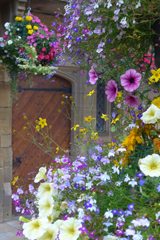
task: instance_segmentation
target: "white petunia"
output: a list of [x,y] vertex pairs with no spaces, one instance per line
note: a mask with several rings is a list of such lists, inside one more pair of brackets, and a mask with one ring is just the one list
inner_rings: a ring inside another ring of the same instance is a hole
[[39,238],[42,237],[45,232],[48,225],[48,223],[47,219],[41,218],[37,218],[39,219],[30,220],[32,221],[23,224],[23,233],[25,237],[31,240],[34,240]]
[[39,216],[42,217],[47,217],[51,215],[53,211],[54,203],[54,201],[52,197],[42,197],[38,202],[39,212]]
[[156,154],[151,154],[153,155],[148,155],[147,157],[140,159],[138,164],[139,164],[140,171],[141,170],[144,174],[144,175],[152,177],[159,177],[160,175],[160,155]]
[[160,108],[159,108],[153,104],[151,104],[151,105],[142,115],[141,120],[146,124],[153,124],[157,122],[160,118]]
[[38,239],[39,240],[56,240],[57,238],[57,234],[58,236],[59,229],[58,229],[56,224],[48,224],[47,229],[46,227],[46,231],[43,236]]
[[63,221],[62,225],[60,227],[60,232],[59,239],[62,240],[77,240],[79,238],[81,231],[79,230],[82,226],[81,221],[74,218],[69,218],[65,221]]
[[47,171],[46,167],[41,167],[39,170],[38,174],[35,176],[34,182],[37,183],[44,179],[46,179],[46,171]]
[[53,184],[51,183],[47,183],[48,182],[44,183],[41,183],[38,189],[37,197],[39,198],[52,196],[56,194],[57,196],[57,190],[54,190],[53,188]]

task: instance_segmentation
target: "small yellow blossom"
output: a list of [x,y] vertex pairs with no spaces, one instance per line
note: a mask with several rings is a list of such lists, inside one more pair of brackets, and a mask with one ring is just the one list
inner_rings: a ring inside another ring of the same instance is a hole
[[158,98],[153,99],[152,104],[153,104],[159,108],[160,108],[160,97],[156,97]]
[[19,178],[19,176],[15,176],[12,181],[11,183],[13,187],[15,185]]
[[91,132],[91,139],[93,140],[97,140],[98,138],[98,132],[93,132],[95,131]]
[[29,16],[29,15],[25,17],[25,20],[28,21],[32,21],[33,17],[32,19],[32,16]]
[[70,129],[75,131],[79,128],[79,124],[76,124]]
[[88,96],[92,96],[95,92],[95,90],[91,90],[87,95]]
[[143,138],[142,138],[140,130],[137,128],[133,128],[130,132],[130,133],[124,140],[122,144],[122,146],[126,148],[128,152],[129,150],[130,152],[134,151],[136,144],[139,143],[137,144],[142,144],[143,142]]
[[34,25],[33,28],[35,31],[39,29],[38,26]]
[[42,129],[43,128],[48,125],[47,124],[45,117],[44,119],[40,117],[38,123]]
[[122,101],[122,92],[120,91],[118,91],[116,99],[116,102],[119,103]]
[[105,121],[109,120],[108,115],[106,114],[102,114],[101,116],[101,120],[102,119]]
[[27,26],[26,24],[26,29],[30,30],[31,28],[32,30],[32,25],[28,24]]
[[33,34],[33,30],[31,29],[32,30],[28,30],[28,34],[31,35]]
[[19,22],[23,20],[24,19],[20,16],[16,16],[15,18],[16,19],[14,20]]
[[60,149],[58,145],[56,148],[56,155],[58,153]]
[[120,116],[119,114],[116,118],[112,119],[111,124],[115,124],[120,120]]
[[152,75],[149,79],[149,84],[156,83],[160,81],[160,68],[156,69],[158,70],[154,70],[152,69],[151,71]]
[[85,117],[84,116],[84,121],[89,123],[95,119],[96,118],[94,118],[90,115]]
[[80,133],[85,135],[88,131],[87,128],[80,128],[79,131]]
[[36,131],[39,132],[41,128],[40,127],[39,125],[36,125],[35,128]]

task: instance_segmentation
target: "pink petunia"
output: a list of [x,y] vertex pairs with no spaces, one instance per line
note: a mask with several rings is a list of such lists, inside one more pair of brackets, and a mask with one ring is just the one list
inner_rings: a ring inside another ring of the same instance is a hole
[[94,66],[92,66],[89,72],[89,83],[93,84],[92,85],[96,84],[97,80],[98,80],[98,76],[96,72],[93,67]]
[[105,89],[105,93],[107,97],[107,100],[110,102],[112,102],[116,99],[118,91],[117,83],[113,80],[111,80],[107,82]]
[[139,104],[139,100],[137,96],[131,95],[129,95],[125,97],[125,103],[130,107],[137,107]]
[[140,75],[142,74],[138,73],[135,69],[130,69],[126,71],[125,74],[121,75],[120,80],[121,80],[121,84],[124,88],[126,91],[131,92],[135,91],[140,85],[140,81],[142,76]]

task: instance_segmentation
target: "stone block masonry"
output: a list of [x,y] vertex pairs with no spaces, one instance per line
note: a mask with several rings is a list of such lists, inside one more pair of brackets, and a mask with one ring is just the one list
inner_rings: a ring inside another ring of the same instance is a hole
[[5,67],[0,66],[0,222],[2,222],[10,220],[12,216],[11,190],[12,170],[12,150],[11,146],[12,142],[12,128],[11,130],[12,123],[12,105],[10,88],[9,83],[8,84],[9,78],[7,72],[4,68]]

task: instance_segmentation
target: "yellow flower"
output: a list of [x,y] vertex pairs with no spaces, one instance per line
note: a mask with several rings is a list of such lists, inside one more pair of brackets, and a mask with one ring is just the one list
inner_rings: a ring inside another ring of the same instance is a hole
[[104,114],[102,114],[101,117],[101,119],[105,119],[103,120],[105,121],[109,120],[108,115]]
[[39,125],[36,125],[35,128],[36,131],[39,132],[41,128],[40,127]]
[[120,115],[119,114],[116,118],[112,119],[111,124],[116,124],[116,121],[117,123],[120,119]]
[[95,90],[91,90],[87,95],[88,96],[92,96],[95,92]]
[[28,21],[32,21],[33,17],[32,19],[32,16],[29,16],[29,15],[25,17],[25,20]]
[[122,146],[126,148],[128,152],[129,151],[133,151],[135,149],[135,145],[138,143],[139,144],[143,143],[143,140],[140,134],[140,130],[137,128],[133,128],[130,133],[124,140],[122,143]]
[[48,125],[47,124],[45,117],[44,119],[40,117],[38,123],[41,128],[43,128]]
[[79,129],[79,124],[76,124],[70,129],[76,131],[77,129],[78,127]]
[[12,181],[11,183],[13,187],[15,185],[19,178],[19,176],[15,176]]
[[98,138],[98,132],[93,132],[95,131],[91,132],[91,139],[93,140],[97,140]]
[[26,29],[30,30],[31,28],[32,30],[32,25],[28,24],[27,26],[26,24]]
[[28,30],[28,34],[31,35],[33,34],[33,30],[31,29],[32,30]]
[[60,149],[58,145],[56,148],[56,155],[58,153]]
[[160,68],[156,70],[151,70],[152,75],[149,79],[149,83],[156,83],[160,81]]
[[34,25],[33,28],[34,30],[38,30],[39,29],[38,26]]
[[116,99],[117,104],[118,103],[122,101],[122,92],[120,91],[118,91]]
[[153,104],[159,108],[160,108],[160,97],[155,98],[152,102],[152,104]]
[[80,128],[79,131],[80,133],[85,135],[86,134],[88,130],[85,128]]
[[19,22],[23,20],[24,19],[20,16],[16,16],[15,18],[16,19],[14,20]]
[[96,118],[94,118],[90,115],[85,117],[84,116],[84,121],[89,123],[90,122],[94,120]]

